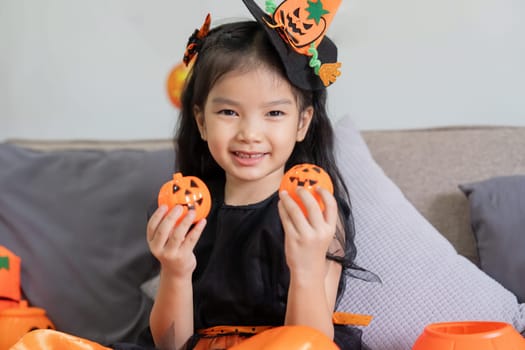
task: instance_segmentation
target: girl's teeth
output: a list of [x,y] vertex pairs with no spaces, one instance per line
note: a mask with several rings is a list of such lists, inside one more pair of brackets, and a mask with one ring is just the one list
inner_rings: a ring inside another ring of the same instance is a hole
[[261,154],[248,154],[236,152],[236,155],[242,158],[256,158],[261,157]]

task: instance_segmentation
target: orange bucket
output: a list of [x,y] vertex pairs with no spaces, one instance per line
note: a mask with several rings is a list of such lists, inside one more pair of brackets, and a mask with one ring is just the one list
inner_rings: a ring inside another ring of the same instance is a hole
[[465,350],[525,350],[525,340],[510,324],[503,322],[481,321],[463,321],[459,322],[454,322],[436,323],[428,325],[416,341],[412,350],[440,350],[444,349]]

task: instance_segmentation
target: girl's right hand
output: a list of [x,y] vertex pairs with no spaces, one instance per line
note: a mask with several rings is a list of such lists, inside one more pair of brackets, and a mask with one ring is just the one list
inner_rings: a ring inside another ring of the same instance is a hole
[[186,277],[191,275],[196,266],[196,260],[193,250],[206,224],[206,220],[202,219],[191,228],[195,215],[194,210],[190,210],[180,223],[176,224],[183,212],[183,207],[177,204],[168,214],[166,205],[161,205],[154,213],[149,220],[147,226],[147,239],[150,251],[161,263],[163,271],[170,273],[174,277]]

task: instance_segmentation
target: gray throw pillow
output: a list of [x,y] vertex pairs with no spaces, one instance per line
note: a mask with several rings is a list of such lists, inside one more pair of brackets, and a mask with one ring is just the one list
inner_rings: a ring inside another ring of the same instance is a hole
[[480,265],[483,270],[515,294],[520,302],[525,302],[525,175],[495,177],[484,181],[467,184],[463,184],[459,186],[469,199],[470,209],[471,225],[476,238],[480,260]]
[[0,243],[22,258],[22,271],[21,282],[24,294],[31,305],[44,308],[59,330],[104,344],[122,341],[134,341],[147,324],[152,301],[140,291],[140,285],[158,271],[157,262],[149,251],[145,237],[148,206],[154,202],[161,184],[171,177],[173,171],[174,155],[172,150],[148,151],[126,150],[76,150],[40,152],[6,144],[0,144]]

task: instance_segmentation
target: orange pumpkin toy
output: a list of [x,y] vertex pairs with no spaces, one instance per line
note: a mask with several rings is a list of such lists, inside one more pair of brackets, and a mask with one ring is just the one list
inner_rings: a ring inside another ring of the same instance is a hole
[[45,310],[37,307],[28,307],[25,300],[21,302],[19,307],[7,309],[0,312],[0,350],[7,350],[27,333],[37,329],[55,329],[53,324],[46,315]]
[[21,299],[20,280],[20,271],[21,259],[4,246],[0,246],[0,311],[7,308],[18,307]]
[[303,163],[294,166],[285,173],[280,184],[280,191],[285,190],[295,200],[302,210],[306,217],[307,215],[307,211],[296,192],[297,187],[303,187],[312,193],[312,194],[317,201],[322,211],[324,211],[324,204],[322,199],[315,189],[320,186],[333,194],[333,184],[327,172],[317,165],[307,163]]
[[251,350],[255,349],[262,350],[301,350],[305,349],[312,350],[336,350],[340,348],[323,333],[313,328],[305,326],[293,325],[295,326],[281,326],[265,331],[253,336],[228,349],[231,350]]
[[33,307],[28,307],[27,301],[21,299],[20,278],[20,271],[21,259],[3,246],[0,246],[0,350],[7,350],[23,336],[30,331],[37,329],[55,329],[54,325],[47,317],[44,309]]
[[166,205],[170,210],[177,205],[182,205],[183,209],[183,214],[177,223],[181,221],[188,211],[190,209],[194,209],[196,214],[194,221],[194,224],[208,215],[211,207],[211,195],[205,183],[197,177],[191,176],[183,176],[180,172],[174,174],[172,180],[162,185],[158,195],[158,205]]

